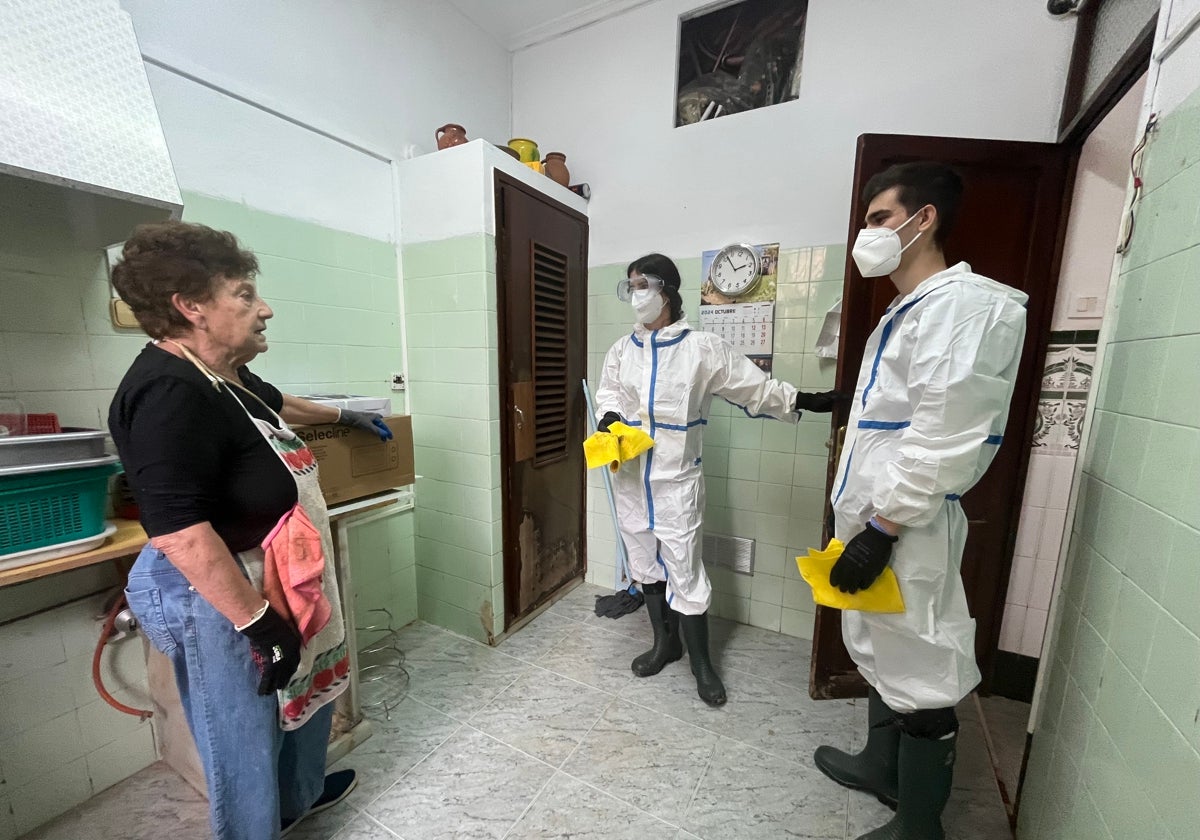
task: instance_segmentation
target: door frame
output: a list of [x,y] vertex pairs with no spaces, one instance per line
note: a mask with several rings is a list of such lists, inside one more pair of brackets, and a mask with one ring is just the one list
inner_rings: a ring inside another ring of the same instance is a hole
[[[520,550],[519,535],[510,515],[511,473],[515,458],[512,412],[508,410],[513,383],[504,360],[510,340],[508,322],[507,298],[504,291],[510,243],[506,234],[506,211],[504,205],[504,189],[515,190],[584,224],[585,232],[589,230],[588,217],[497,168],[493,177],[496,261],[496,299],[498,378],[497,390],[499,419],[502,544],[502,570],[505,600],[505,628],[522,617],[516,612],[519,601],[519,577]],[[580,554],[583,569],[577,579],[587,577],[587,491],[585,474],[582,481],[583,490],[579,516]],[[584,299],[580,304],[587,307],[588,234],[582,240],[579,258],[584,277]],[[582,338],[585,372],[587,367],[587,335]],[[535,604],[526,614],[537,609]],[[572,338],[567,343],[572,345],[576,339]]]

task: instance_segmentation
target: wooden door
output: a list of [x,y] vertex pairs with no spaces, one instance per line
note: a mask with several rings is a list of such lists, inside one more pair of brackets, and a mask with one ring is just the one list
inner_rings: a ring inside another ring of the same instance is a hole
[[[1000,631],[1041,380],[1041,372],[1055,298],[1060,257],[1073,178],[1075,153],[1064,145],[896,135],[862,135],[858,142],[848,239],[850,247],[862,226],[867,204],[861,201],[860,191],[871,176],[893,164],[931,159],[952,165],[964,178],[965,194],[957,226],[945,245],[948,265],[965,260],[975,271],[1028,293],[1026,340],[1003,442],[989,471],[961,503],[970,523],[962,570],[969,608],[976,621],[976,653],[983,677],[980,690],[987,694]],[[866,341],[897,292],[888,278],[863,279],[848,254],[843,295],[841,335],[836,379],[839,390],[854,392]],[[865,684],[842,643],[840,611],[818,607],[815,621],[810,691],[815,698],[865,695]],[[833,416],[834,440],[838,440],[851,410],[846,406]],[[832,488],[838,446],[833,446],[827,480],[827,497]]]
[[588,227],[586,217],[497,171],[496,180],[499,388],[506,625],[533,610],[564,584],[582,575],[585,569],[585,469],[581,442],[585,436],[585,406],[580,384],[586,375],[587,321],[586,273]]

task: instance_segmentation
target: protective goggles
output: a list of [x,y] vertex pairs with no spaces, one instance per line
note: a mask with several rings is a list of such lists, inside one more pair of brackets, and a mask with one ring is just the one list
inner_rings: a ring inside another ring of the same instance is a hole
[[660,293],[664,287],[662,279],[653,275],[643,275],[638,277],[623,279],[617,284],[617,295],[619,300],[626,302],[631,300],[634,291],[647,289]]

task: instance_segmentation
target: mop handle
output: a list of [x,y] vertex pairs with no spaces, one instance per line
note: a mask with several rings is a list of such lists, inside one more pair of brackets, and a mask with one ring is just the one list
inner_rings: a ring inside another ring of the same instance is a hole
[[[619,528],[611,477],[607,468],[602,468],[602,472],[607,496],[614,527],[619,567],[616,571],[616,579],[614,589],[621,590],[627,582],[633,589],[633,583],[629,574],[627,551]],[[597,428],[594,403],[588,383],[585,378],[582,383],[588,410],[588,426],[591,433],[595,433]]]

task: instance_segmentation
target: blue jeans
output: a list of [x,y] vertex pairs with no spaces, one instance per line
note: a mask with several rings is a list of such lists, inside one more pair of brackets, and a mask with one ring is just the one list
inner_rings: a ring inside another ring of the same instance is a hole
[[298,819],[323,792],[326,755],[334,704],[327,704],[301,728],[285,733],[279,727],[276,694],[263,697],[255,693],[260,678],[251,657],[248,640],[194,589],[163,553],[149,545],[144,547],[128,577],[126,598],[148,640],[172,661],[182,704],[206,774],[212,830],[216,840],[273,840],[278,837],[281,818]]

